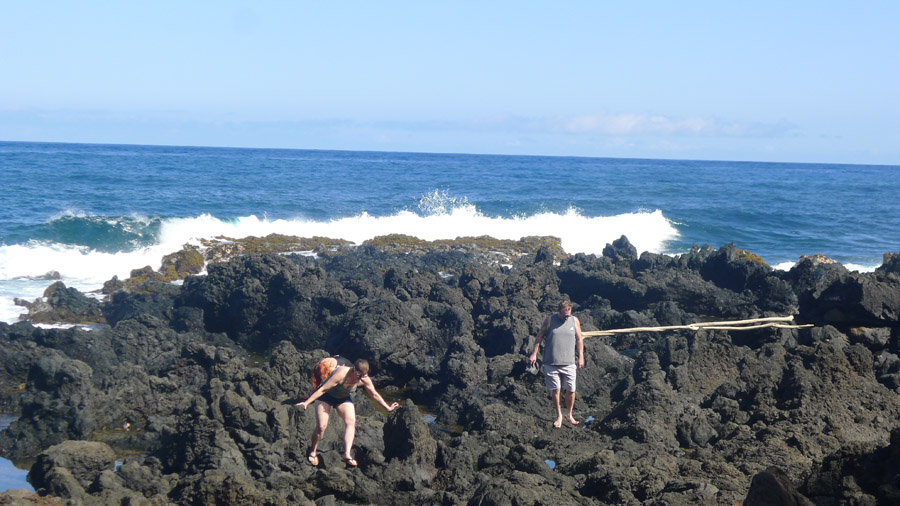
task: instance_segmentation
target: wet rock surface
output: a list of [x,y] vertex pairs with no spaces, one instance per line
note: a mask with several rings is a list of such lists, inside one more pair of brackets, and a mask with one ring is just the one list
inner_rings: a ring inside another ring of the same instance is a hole
[[[55,304],[89,315],[102,314],[108,324],[94,328],[42,329],[28,323],[0,324],[0,378],[5,408],[22,416],[0,435],[2,455],[18,461],[40,455],[29,476],[37,491],[65,503],[196,504],[729,504],[779,500],[792,504],[888,504],[896,502],[900,411],[900,284],[897,255],[886,255],[884,266],[872,273],[854,273],[821,257],[805,257],[788,272],[774,270],[751,253],[728,244],[718,249],[705,246],[675,257],[637,252],[624,237],[607,246],[603,257],[564,254],[552,240],[531,239],[511,245],[483,239],[436,244],[396,236],[354,247],[323,241],[317,255],[247,254],[207,265],[207,275],[190,276],[179,286],[148,278],[140,283],[108,283],[110,297],[100,302],[54,284]],[[542,374],[525,362],[542,320],[564,297],[572,300],[584,331],[792,314],[809,329],[708,330],[629,334],[585,339],[586,368],[579,372],[575,415],[582,424],[556,429]],[[334,353],[368,360],[379,392],[402,405],[390,414],[375,408],[363,393],[356,396],[357,434],[353,450],[360,467],[350,469],[341,462],[343,422],[333,415],[314,468],[306,460],[314,414],[293,405],[311,392],[309,373],[318,359]],[[161,270],[197,269],[196,251],[170,257]]]

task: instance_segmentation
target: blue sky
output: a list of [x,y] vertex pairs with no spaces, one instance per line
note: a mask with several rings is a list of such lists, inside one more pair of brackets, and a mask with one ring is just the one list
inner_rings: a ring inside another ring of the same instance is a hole
[[299,1],[90,2],[0,2],[0,140],[555,155],[618,157],[900,164],[900,3],[896,2],[468,2],[303,2]]

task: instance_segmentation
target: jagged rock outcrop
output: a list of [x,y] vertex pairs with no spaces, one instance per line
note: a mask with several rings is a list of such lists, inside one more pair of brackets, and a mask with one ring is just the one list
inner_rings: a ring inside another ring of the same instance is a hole
[[40,454],[28,475],[28,480],[42,496],[48,494],[71,499],[84,499],[87,495],[86,491],[97,481],[104,470],[112,470],[115,463],[115,455],[112,449],[103,443],[70,440],[51,447]]
[[[494,253],[487,239],[436,245],[395,237],[361,246],[320,250],[319,256],[252,254],[209,265],[206,276],[189,276],[181,286],[149,281],[116,289],[101,306],[109,325],[93,329],[39,329],[27,323],[0,326],[0,385],[21,417],[0,435],[0,451],[15,460],[74,443],[134,452],[114,473],[105,463],[95,469],[70,459],[45,460],[33,473],[42,490],[71,501],[119,503],[370,504],[728,504],[764,499],[759,490],[780,486],[787,500],[890,502],[896,498],[894,470],[900,415],[900,327],[897,320],[899,282],[896,254],[874,273],[856,273],[817,257],[804,258],[788,272],[775,271],[751,253],[730,246],[697,248],[677,257],[644,253],[640,257],[624,237],[607,246],[607,256],[565,255],[550,241],[534,240]],[[542,320],[562,298],[571,299],[584,330],[663,325],[786,314],[817,325],[809,329],[710,330],[628,334],[585,340],[586,367],[579,372],[576,416],[582,424],[555,430],[542,374],[525,363]],[[341,464],[343,422],[335,415],[320,447],[317,469],[305,461],[315,416],[293,405],[312,391],[308,373],[319,359],[333,353],[370,360],[372,378],[384,396],[403,401],[401,407],[388,415],[357,394],[356,469]]]
[[33,323],[62,323],[92,324],[105,323],[100,303],[96,300],[86,296],[76,289],[68,287],[61,281],[57,281],[48,287],[44,292],[42,297],[30,303],[20,299],[16,299],[16,304],[28,308],[28,313],[21,317]]

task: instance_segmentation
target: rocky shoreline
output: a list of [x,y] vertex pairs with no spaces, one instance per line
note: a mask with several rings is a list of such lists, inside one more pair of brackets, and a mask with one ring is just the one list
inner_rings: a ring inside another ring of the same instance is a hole
[[[233,246],[216,258],[199,249],[168,258],[160,269],[136,269],[129,281],[110,280],[102,302],[56,282],[30,309],[32,322],[101,323],[91,328],[44,329],[27,322],[0,325],[0,391],[3,410],[22,414],[0,437],[2,455],[16,461],[37,457],[28,478],[45,502],[142,504],[696,504],[891,504],[900,501],[900,256],[891,253],[874,273],[856,273],[822,257],[804,257],[789,271],[775,271],[756,256],[733,245],[696,247],[684,255],[638,254],[624,237],[606,247],[603,256],[567,255],[551,237],[516,242],[477,238],[432,243],[392,236],[357,246],[321,239],[268,239],[255,246]],[[561,298],[570,298],[585,331],[791,315],[810,329],[709,330],[627,334],[585,340],[587,367],[580,373],[576,415],[584,424],[555,431],[542,378],[524,362],[542,320]],[[355,470],[340,465],[340,421],[335,418],[326,434],[319,469],[305,462],[314,415],[292,405],[309,394],[311,365],[329,353],[368,359],[379,391],[401,401],[402,407],[388,416],[359,394]],[[284,254],[314,243],[316,255]]]

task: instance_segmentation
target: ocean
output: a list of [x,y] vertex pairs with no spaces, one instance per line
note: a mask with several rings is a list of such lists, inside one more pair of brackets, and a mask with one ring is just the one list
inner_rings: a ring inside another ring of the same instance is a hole
[[273,233],[341,238],[358,243],[378,235],[401,233],[429,240],[484,235],[512,239],[533,235],[559,236],[567,253],[601,254],[603,247],[624,234],[641,251],[676,254],[689,250],[693,244],[719,246],[732,242],[758,255],[775,268],[788,269],[803,255],[823,253],[853,270],[870,271],[882,263],[883,252],[900,252],[900,166],[886,166],[449,154],[0,142],[0,321],[15,322],[23,309],[13,303],[16,297],[33,300],[51,283],[46,274],[57,271],[65,284],[86,291],[99,289],[111,276],[127,277],[132,269],[148,265],[158,269],[162,257],[202,238],[261,236]]

